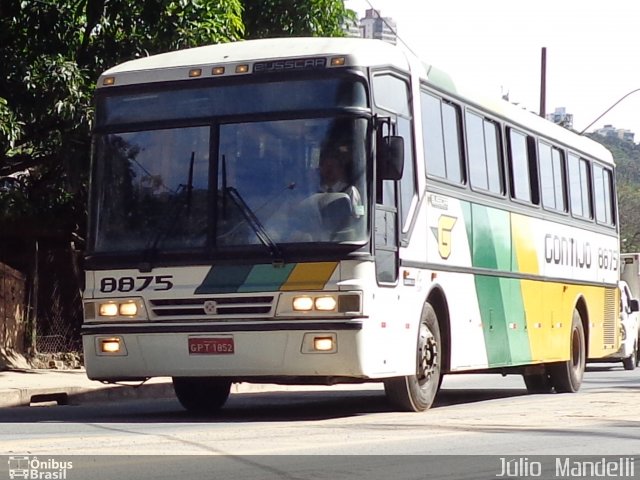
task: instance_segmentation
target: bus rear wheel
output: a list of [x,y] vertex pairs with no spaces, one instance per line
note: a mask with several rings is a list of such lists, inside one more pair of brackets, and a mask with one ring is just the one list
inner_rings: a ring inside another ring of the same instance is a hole
[[435,311],[430,304],[426,303],[423,308],[418,334],[416,356],[416,374],[410,376],[393,378],[385,380],[384,385],[387,398],[394,406],[404,411],[420,412],[430,408],[437,394],[442,378],[442,346],[439,324]]
[[572,320],[570,340],[570,360],[549,366],[551,380],[557,393],[570,393],[577,392],[581,385],[585,369],[586,357],[586,345],[585,336],[580,314],[577,310],[574,310]]
[[523,374],[523,379],[528,393],[533,394],[545,394],[553,392],[553,385],[549,374],[543,364],[539,371]]
[[173,377],[173,385],[176,396],[183,407],[190,412],[200,414],[209,414],[217,412],[225,403],[229,396],[232,381],[207,377]]

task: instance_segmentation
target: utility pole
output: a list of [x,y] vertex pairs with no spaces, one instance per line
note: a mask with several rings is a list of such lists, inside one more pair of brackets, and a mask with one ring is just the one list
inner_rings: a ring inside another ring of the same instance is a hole
[[546,47],[542,47],[541,56],[541,70],[540,93],[540,103],[539,114],[542,118],[546,118]]

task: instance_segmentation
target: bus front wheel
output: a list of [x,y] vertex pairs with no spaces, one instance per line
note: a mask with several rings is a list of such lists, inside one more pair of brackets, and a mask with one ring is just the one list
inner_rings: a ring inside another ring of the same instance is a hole
[[577,392],[581,385],[585,369],[586,355],[586,345],[584,329],[579,311],[574,310],[573,314],[570,338],[570,356],[569,360],[550,366],[550,370],[551,380],[557,393],[570,393]]
[[418,334],[416,356],[416,375],[386,379],[384,385],[387,398],[393,405],[402,410],[417,412],[426,410],[432,405],[439,388],[442,376],[442,345],[438,319],[434,309],[430,304],[426,303],[423,308]]
[[206,414],[215,413],[224,405],[230,394],[231,381],[227,380],[205,377],[175,377],[172,379],[175,393],[182,406],[189,412],[200,414]]
[[630,356],[622,360],[623,366],[625,370],[631,371],[635,369],[638,363],[638,347],[637,343],[636,343]]

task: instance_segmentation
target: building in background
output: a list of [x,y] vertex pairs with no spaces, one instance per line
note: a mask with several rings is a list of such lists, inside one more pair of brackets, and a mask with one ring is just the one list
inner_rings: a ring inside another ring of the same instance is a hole
[[554,112],[546,115],[546,119],[552,122],[562,126],[569,129],[573,129],[573,114],[566,113],[566,107],[557,107]]
[[391,17],[382,17],[379,10],[369,9],[365,13],[365,17],[361,18],[357,24],[351,24],[346,26],[345,31],[348,37],[357,37],[379,39],[395,45],[397,42],[397,32],[396,23]]
[[611,125],[607,123],[603,128],[595,130],[596,134],[606,137],[615,138],[626,141],[634,142],[634,138],[635,134],[627,129],[617,129]]

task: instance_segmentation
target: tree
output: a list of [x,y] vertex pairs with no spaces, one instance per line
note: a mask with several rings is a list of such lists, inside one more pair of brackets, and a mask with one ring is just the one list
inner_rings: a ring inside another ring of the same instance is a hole
[[29,169],[29,173],[13,184],[13,188],[0,191],[0,222],[40,232],[53,228],[63,231],[81,230],[85,202],[92,118],[92,92],[100,72],[116,64],[136,57],[208,43],[217,43],[240,39],[243,33],[241,0],[143,0],[136,2],[121,0],[2,0],[0,7],[0,131],[0,177]]
[[345,7],[343,0],[244,0],[244,9],[243,18],[247,38],[265,38],[285,36],[344,36],[343,27],[347,21],[355,18],[355,13]]
[[343,0],[244,0],[244,7],[241,0],[143,0],[132,2],[125,0],[3,0],[0,5],[0,178],[29,170],[7,190],[0,187],[0,223],[12,223],[14,232],[18,225],[23,230],[49,231],[53,228],[62,232],[84,231],[83,225],[93,112],[91,98],[99,74],[113,65],[138,57],[177,49],[241,39],[246,31],[249,38],[283,35],[341,35],[344,20],[355,14],[345,9]]
[[607,147],[612,152],[616,165],[616,185],[618,196],[618,202],[621,248],[621,252],[640,252],[640,146],[628,141],[615,138],[592,134],[591,138]]

